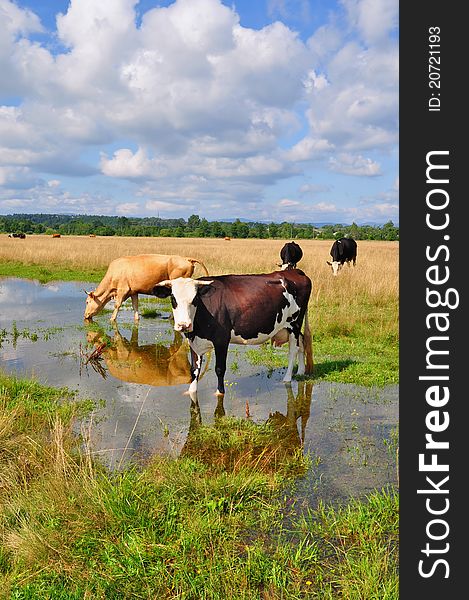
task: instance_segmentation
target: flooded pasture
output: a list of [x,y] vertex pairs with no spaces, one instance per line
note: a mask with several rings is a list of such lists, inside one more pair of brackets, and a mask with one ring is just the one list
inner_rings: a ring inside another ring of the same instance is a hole
[[0,280],[0,367],[5,373],[34,378],[45,384],[77,390],[78,396],[98,401],[90,421],[83,425],[90,439],[93,452],[101,456],[108,465],[117,468],[129,460],[155,452],[176,455],[189,446],[191,433],[198,423],[211,424],[220,414],[248,418],[260,424],[270,418],[274,427],[281,426],[292,452],[301,447],[311,456],[312,468],[297,486],[299,496],[312,504],[319,498],[326,500],[341,500],[353,496],[362,496],[375,488],[397,484],[396,463],[396,428],[398,420],[398,386],[374,388],[324,382],[295,381],[285,385],[282,380],[286,368],[272,371],[261,365],[252,365],[245,357],[246,347],[230,345],[227,365],[226,394],[222,402],[214,394],[216,386],[213,355],[206,355],[201,379],[198,388],[198,405],[194,405],[186,393],[190,379],[190,368],[187,342],[173,331],[169,304],[144,296],[140,297],[140,309],[143,314],[138,327],[134,326],[130,300],[120,309],[115,328],[109,322],[110,310],[96,316],[92,325],[84,325],[85,288],[94,287],[85,283],[55,283],[43,285],[37,282],[12,278]]

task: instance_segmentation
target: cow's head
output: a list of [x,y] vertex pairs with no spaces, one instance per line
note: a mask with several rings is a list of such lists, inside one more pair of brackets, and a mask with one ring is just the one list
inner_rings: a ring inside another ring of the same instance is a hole
[[194,319],[197,307],[197,297],[208,292],[211,281],[198,280],[190,278],[179,277],[175,279],[162,281],[155,286],[152,293],[159,298],[165,298],[170,297],[173,311],[174,321],[174,330],[188,333],[193,330]]
[[93,291],[89,292],[84,290],[87,295],[84,316],[84,320],[90,320],[93,316],[97,314],[102,307],[102,304],[95,295]]
[[336,261],[332,261],[332,264],[330,261],[326,261],[329,266],[331,266],[332,270],[334,276],[337,276],[338,273],[341,269],[343,265],[340,262]]

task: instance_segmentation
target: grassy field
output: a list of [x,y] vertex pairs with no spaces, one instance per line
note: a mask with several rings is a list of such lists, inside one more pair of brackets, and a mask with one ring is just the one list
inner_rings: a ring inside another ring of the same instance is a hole
[[318,511],[296,511],[282,491],[285,483],[304,472],[309,463],[301,453],[285,454],[281,431],[249,421],[222,417],[211,426],[202,426],[178,459],[155,457],[145,464],[111,474],[93,460],[85,437],[72,434],[74,421],[91,408],[88,401],[77,401],[72,393],[0,375],[0,599],[11,600],[116,600],[137,599],[238,600],[243,599],[398,600],[398,494],[389,490],[377,491],[365,499],[354,500],[342,507],[319,506]]
[[[332,241],[319,240],[300,240],[304,255],[299,265],[312,279],[313,289],[309,310],[315,360],[315,379],[380,386],[398,381],[398,270],[399,242],[358,241],[357,267],[344,266],[338,277],[333,277],[327,262]],[[272,272],[276,267],[284,240],[234,240],[212,239],[83,237],[71,236],[56,238],[41,236],[29,236],[24,240],[12,239],[0,234],[0,276],[14,276],[38,279],[43,282],[54,280],[71,280],[99,282],[111,260],[120,256],[148,253],[177,254],[196,258],[204,262],[211,274]],[[273,367],[284,365],[285,357],[282,351],[273,354],[266,346],[252,358]],[[195,277],[203,274],[201,268],[196,266]]]

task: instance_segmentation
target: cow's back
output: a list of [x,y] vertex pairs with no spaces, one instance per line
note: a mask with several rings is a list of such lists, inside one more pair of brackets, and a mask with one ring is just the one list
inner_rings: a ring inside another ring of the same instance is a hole
[[351,238],[344,238],[340,241],[344,244],[344,255],[346,259],[352,259],[356,257],[357,251],[357,244],[355,240]]
[[331,248],[330,254],[333,260],[339,262],[356,258],[357,248],[357,244],[355,240],[351,238],[341,238],[335,241],[334,242]]
[[205,294],[202,301],[208,312],[203,315],[197,310],[194,331],[198,325],[198,315],[205,322],[199,323],[204,329],[206,317],[215,316],[216,321],[230,327],[236,325],[245,338],[255,338],[259,331],[266,333],[276,321],[280,310],[288,307],[288,300],[285,295],[285,291],[294,296],[296,303],[300,306],[306,307],[310,296],[312,284],[310,279],[299,268],[286,271],[276,271],[268,274],[228,275],[198,278],[202,280],[212,281],[213,292]]
[[120,288],[128,287],[131,291],[146,293],[151,293],[155,284],[166,279],[171,279],[182,276],[189,277],[193,274],[194,269],[194,265],[186,258],[174,255],[148,254],[137,255],[120,257],[112,261],[109,266],[105,277],[111,287]]

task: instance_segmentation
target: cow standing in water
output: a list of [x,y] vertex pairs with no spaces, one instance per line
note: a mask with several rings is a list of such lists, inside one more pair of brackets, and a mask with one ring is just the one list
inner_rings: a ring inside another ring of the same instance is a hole
[[297,264],[303,256],[302,250],[298,244],[293,241],[285,244],[281,250],[280,255],[282,263],[278,265],[283,270],[296,268]]
[[332,268],[333,275],[336,276],[346,261],[350,267],[350,261],[352,261],[354,267],[356,263],[357,249],[357,244],[355,240],[351,238],[347,238],[343,237],[335,241],[332,246],[330,252],[332,259],[332,264],[330,261],[326,261],[328,265]]
[[84,320],[91,320],[93,316],[100,312],[111,299],[115,300],[114,309],[110,319],[111,323],[115,321],[119,310],[123,302],[130,297],[132,301],[135,322],[139,320],[138,305],[138,294],[145,294],[152,295],[155,284],[163,280],[172,279],[180,277],[191,277],[194,271],[196,263],[200,264],[207,276],[208,272],[204,264],[200,260],[174,255],[144,254],[142,255],[120,257],[111,262],[103,279],[94,291],[86,292],[87,296],[84,316]]
[[[170,296],[173,309],[175,331],[185,332],[191,348],[193,371],[189,394],[197,393],[197,383],[201,368],[203,354],[214,348],[216,361],[215,370],[218,380],[217,395],[225,394],[224,379],[229,344],[258,345],[272,338],[278,345],[289,342],[289,363],[283,382],[291,381],[295,359],[298,355],[298,375],[312,373],[313,365],[312,347],[307,310],[312,287],[311,280],[301,270],[291,269],[267,274],[225,275],[199,279],[181,278],[161,282],[154,287],[153,294],[162,298]],[[300,333],[304,321],[304,334]]]

